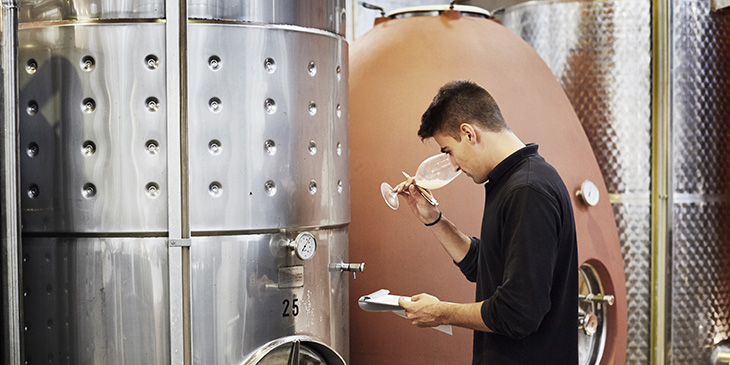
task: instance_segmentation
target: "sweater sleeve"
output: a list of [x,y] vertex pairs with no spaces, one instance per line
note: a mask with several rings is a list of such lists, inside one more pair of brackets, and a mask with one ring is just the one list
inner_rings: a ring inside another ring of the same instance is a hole
[[465,257],[459,262],[454,262],[459,268],[465,277],[471,282],[476,282],[478,274],[478,260],[479,244],[480,240],[474,237],[471,237],[471,241],[469,249]]
[[504,274],[500,285],[492,296],[483,302],[481,312],[483,321],[492,331],[516,339],[522,338],[536,331],[551,307],[551,299],[550,295],[553,275],[557,257],[561,216],[557,200],[528,186],[515,188],[508,196],[501,214],[503,233],[500,244],[503,248]]

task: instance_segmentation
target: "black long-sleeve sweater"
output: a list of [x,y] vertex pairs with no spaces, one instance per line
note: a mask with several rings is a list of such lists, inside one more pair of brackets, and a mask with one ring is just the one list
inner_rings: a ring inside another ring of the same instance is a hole
[[494,333],[474,331],[473,364],[552,364],[569,365],[578,363],[577,330],[577,307],[578,283],[577,248],[575,226],[570,197],[562,180],[555,169],[538,154],[536,144],[530,144],[511,155],[496,166],[489,174],[485,185],[486,199],[480,239],[473,238],[468,254],[458,265],[467,279],[476,283],[476,302],[484,301],[481,310],[483,321]]

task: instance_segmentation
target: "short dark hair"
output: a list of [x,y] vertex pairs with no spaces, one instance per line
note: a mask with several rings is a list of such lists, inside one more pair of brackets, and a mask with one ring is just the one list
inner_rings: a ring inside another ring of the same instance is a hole
[[422,140],[432,137],[437,131],[460,141],[459,127],[463,123],[474,123],[481,127],[494,132],[498,132],[505,129],[509,129],[494,98],[483,88],[474,82],[466,80],[453,80],[441,87],[428,108],[423,114],[418,134]]

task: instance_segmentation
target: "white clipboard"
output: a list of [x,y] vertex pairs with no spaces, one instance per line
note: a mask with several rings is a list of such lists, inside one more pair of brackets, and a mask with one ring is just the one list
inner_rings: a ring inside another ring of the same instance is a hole
[[[407,301],[411,301],[410,296],[401,296],[391,295],[389,290],[385,289],[381,289],[371,294],[360,297],[358,303],[361,309],[370,312],[392,312],[406,319],[405,310],[397,304],[400,297]],[[441,325],[432,328],[445,333],[452,335],[453,333],[451,325]]]

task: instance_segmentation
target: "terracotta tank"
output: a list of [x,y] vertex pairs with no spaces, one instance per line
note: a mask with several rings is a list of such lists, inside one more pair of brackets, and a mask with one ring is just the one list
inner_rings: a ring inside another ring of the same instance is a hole
[[[561,87],[540,57],[520,38],[496,22],[459,11],[445,11],[425,16],[380,19],[372,30],[354,42],[350,48],[350,141],[351,191],[350,258],[367,263],[367,271],[350,283],[351,364],[466,364],[471,362],[472,331],[455,327],[453,336],[412,326],[409,321],[388,313],[372,313],[361,310],[356,303],[359,297],[384,288],[399,296],[426,292],[451,302],[474,302],[475,288],[461,274],[432,234],[418,222],[405,204],[394,212],[384,203],[379,187],[383,181],[395,184],[403,180],[402,170],[412,174],[423,159],[440,152],[435,141],[421,142],[417,134],[421,116],[440,86],[453,79],[470,79],[485,87],[497,100],[510,127],[525,142],[538,142],[540,154],[557,169],[570,192],[577,192],[585,180],[591,180],[598,188],[600,199],[596,206],[588,206],[577,194],[573,200],[578,239],[579,265],[590,264],[601,283],[601,293],[615,295],[615,304],[596,303],[603,328],[600,364],[623,364],[625,360],[627,321],[626,289],[620,244],[613,213],[602,176],[584,131]],[[461,175],[449,185],[434,192],[444,214],[467,234],[479,236],[485,189]],[[585,363],[595,363],[599,360],[581,359]]]

